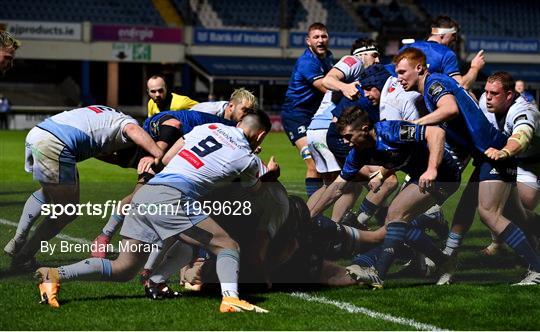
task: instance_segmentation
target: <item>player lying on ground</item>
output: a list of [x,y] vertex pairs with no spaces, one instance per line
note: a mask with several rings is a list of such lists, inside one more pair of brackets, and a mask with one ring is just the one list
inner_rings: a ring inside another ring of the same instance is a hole
[[163,154],[161,150],[151,138],[137,123],[135,119],[107,106],[94,105],[57,114],[40,123],[29,132],[26,138],[26,152],[25,171],[33,173],[33,178],[40,182],[41,187],[28,198],[23,209],[15,236],[13,248],[6,247],[8,254],[13,255],[12,269],[33,269],[35,262],[34,256],[39,249],[42,241],[51,240],[67,225],[76,218],[76,215],[61,214],[56,218],[47,216],[28,240],[26,238],[32,225],[41,215],[42,205],[47,203],[67,205],[79,203],[79,182],[76,163],[92,157],[105,159],[116,151],[137,145],[150,155],[150,164],[156,164]]
[[[192,260],[192,246],[204,246],[217,256],[217,269],[221,285],[223,298],[220,308],[221,312],[243,311],[266,312],[265,310],[238,299],[239,246],[214,220],[203,213],[197,214],[190,208],[194,201],[210,192],[240,178],[242,185],[255,191],[261,186],[256,175],[259,168],[253,151],[262,141],[271,128],[271,123],[267,115],[260,111],[255,114],[246,115],[236,128],[218,124],[199,126],[172,147],[162,161],[168,165],[136,193],[133,199],[133,204],[148,206],[182,202],[180,210],[172,214],[153,215],[136,213],[126,217],[121,232],[123,238],[122,243],[137,247],[159,244],[180,239],[184,246],[184,265]],[[39,289],[43,300],[53,307],[59,307],[57,296],[61,281],[73,280],[127,281],[134,277],[149,256],[146,250],[122,251],[115,261],[99,258],[90,258],[74,264],[57,268],[41,268],[36,271],[36,275],[40,280]]]
[[[247,224],[241,220],[236,223],[232,223],[228,220],[221,220],[220,223],[242,247],[242,272],[239,279],[241,284],[262,284],[269,288],[279,288],[279,284],[300,284],[304,287],[308,284],[322,284],[332,286],[346,286],[358,283],[347,274],[345,268],[333,261],[339,258],[348,258],[366,248],[359,241],[361,231],[348,226],[340,225],[323,216],[311,219],[307,206],[301,198],[294,196],[288,196],[289,207],[286,220],[267,245],[261,246],[255,235],[260,229],[260,225]],[[181,270],[181,282],[192,289],[195,284],[199,290],[201,286],[207,287],[218,281],[215,272],[215,258],[202,261],[197,261]],[[264,261],[264,268],[252,261]],[[254,260],[248,258],[253,255],[262,257]]]

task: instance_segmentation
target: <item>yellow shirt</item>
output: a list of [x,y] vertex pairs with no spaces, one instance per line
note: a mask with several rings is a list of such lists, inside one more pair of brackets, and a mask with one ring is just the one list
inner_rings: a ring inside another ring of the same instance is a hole
[[199,103],[193,100],[186,96],[179,95],[171,92],[172,99],[168,108],[164,109],[160,109],[156,103],[151,99],[148,102],[148,117],[152,116],[159,113],[160,111],[175,110],[182,110],[189,109]]

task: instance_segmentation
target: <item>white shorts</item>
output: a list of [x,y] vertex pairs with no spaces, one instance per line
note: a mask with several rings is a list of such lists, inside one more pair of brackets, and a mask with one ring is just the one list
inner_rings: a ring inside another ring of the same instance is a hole
[[316,165],[317,172],[322,173],[328,173],[342,170],[333,154],[328,147],[326,137],[328,130],[326,129],[322,129],[312,130],[308,129],[307,134],[308,146]]
[[33,175],[34,179],[44,183],[63,184],[76,184],[78,179],[75,156],[66,146],[66,145],[55,136],[47,131],[35,126],[27,135],[25,143],[25,170]]
[[540,184],[539,182],[540,180],[536,174],[538,174],[538,170],[537,169],[535,170],[536,167],[526,166],[528,165],[522,165],[524,166],[519,166],[517,169],[517,182],[524,184],[529,187],[539,192],[540,188]]

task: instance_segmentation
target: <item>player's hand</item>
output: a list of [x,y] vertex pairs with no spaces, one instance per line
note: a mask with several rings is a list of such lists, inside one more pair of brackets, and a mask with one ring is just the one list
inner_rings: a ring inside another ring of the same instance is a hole
[[471,63],[471,68],[475,68],[479,70],[481,70],[485,65],[485,63],[484,50],[480,50],[472,60]]
[[274,171],[278,171],[280,167],[279,168],[279,164],[275,161],[275,157],[273,156],[271,156],[269,161],[267,165],[268,170],[269,172]]
[[152,166],[155,165],[159,164],[159,159],[152,156],[146,156],[140,159],[137,170],[138,174],[142,174],[146,172],[151,172],[152,170]]
[[427,169],[420,177],[418,183],[421,194],[432,189],[434,183],[437,176],[437,170],[435,169]]
[[488,148],[484,153],[487,157],[493,160],[501,160],[505,159],[509,157],[509,155],[506,151],[500,150],[493,148]]
[[377,193],[382,185],[383,181],[379,177],[375,177],[371,179],[368,184],[369,189],[374,193]]
[[358,99],[359,93],[358,87],[359,83],[356,81],[345,85],[341,92],[347,98],[351,100],[355,100]]

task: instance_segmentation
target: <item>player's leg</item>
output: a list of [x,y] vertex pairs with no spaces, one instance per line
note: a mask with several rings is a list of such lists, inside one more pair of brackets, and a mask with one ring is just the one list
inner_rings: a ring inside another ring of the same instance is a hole
[[124,238],[119,246],[128,250],[121,250],[117,259],[113,261],[102,258],[89,258],[73,264],[56,268],[44,267],[40,268],[36,271],[35,276],[39,281],[39,287],[42,303],[47,303],[53,307],[59,307],[59,303],[57,297],[61,282],[77,280],[98,281],[112,281],[123,282],[131,280],[137,273],[140,269],[148,254],[141,246],[150,246],[141,241],[127,238]]
[[30,195],[25,204],[18,223],[16,232],[13,238],[8,242],[4,248],[4,251],[10,256],[16,255],[25,244],[31,228],[41,215],[41,211],[42,205],[46,203],[47,199],[44,194],[41,188]]
[[220,308],[220,312],[248,311],[261,312],[268,312],[263,309],[241,300],[239,300],[238,283],[238,279],[240,263],[240,256],[238,243],[231,238],[212,218],[207,218],[180,234],[180,239],[188,244],[198,246],[203,245],[217,257],[216,262],[216,271],[220,282],[223,299]]
[[[99,249],[106,248],[112,237],[121,227],[124,220],[125,216],[121,214],[117,214],[114,210],[103,228],[101,233],[93,240],[94,246],[92,247],[97,249],[91,252],[92,257],[102,258],[106,257],[107,252],[103,251]],[[119,204],[120,206],[119,211],[123,210],[124,207],[130,204],[132,200],[134,195],[142,186],[145,182],[140,179],[135,186],[133,192],[128,195],[121,200]]]
[[[12,264],[12,269],[28,269],[33,268],[34,257],[40,248],[43,241],[49,241],[59,234],[63,228],[76,219],[77,215],[74,213],[68,213],[67,209],[56,216],[47,216],[37,227],[32,235],[18,253],[13,257]],[[66,207],[70,205],[75,205],[79,203],[79,184],[59,184],[41,183],[45,196],[50,197],[50,202],[58,207]]]
[[398,187],[399,183],[395,175],[390,175],[392,176],[387,177],[377,192],[369,191],[365,198],[361,203],[359,211],[357,220],[361,223],[367,225],[368,220],[373,216],[380,213],[384,218],[379,221],[379,225],[384,224],[384,220],[386,216],[388,208],[384,206],[387,199]]
[[172,298],[180,296],[180,293],[172,290],[167,284],[170,276],[176,273],[185,266],[189,264],[193,260],[195,251],[192,246],[175,238],[170,238],[165,241],[163,247],[158,251],[165,254],[158,255],[153,251],[150,256],[154,255],[159,258],[155,260],[153,265],[148,265],[152,257],[149,257],[144,267],[146,270],[147,268],[152,272],[145,284],[145,294],[152,299],[168,298]]
[[[58,156],[58,152],[51,152],[52,146],[43,144],[48,139],[50,134],[38,128],[33,128],[27,135],[25,139],[25,171],[34,174],[34,178],[38,180],[42,180],[46,179],[45,174],[51,174],[56,173],[55,166],[52,162],[47,162],[43,161],[49,156],[54,160]],[[21,214],[15,235],[8,243],[3,250],[9,255],[12,256],[16,255],[25,244],[31,228],[41,215],[42,205],[48,202],[42,188],[31,194],[26,201]],[[43,167],[49,167],[53,167],[50,172],[44,172]],[[56,181],[56,178],[51,178],[50,181]],[[41,153],[42,149],[46,154]]]
[[444,250],[445,254],[452,255],[458,250],[461,245],[463,238],[470,228],[474,220],[478,199],[478,194],[479,168],[476,168],[471,175],[467,184],[463,191],[454,213],[450,230]]
[[[521,257],[529,264],[532,275],[532,280],[534,284],[540,284],[540,258],[530,244],[521,228],[503,216],[503,210],[511,191],[512,184],[501,181],[482,181],[479,185],[479,203],[478,210],[482,221],[498,236]],[[527,281],[529,276],[522,281]]]
[[305,163],[306,167],[305,184],[308,197],[317,191],[322,185],[322,180],[317,172],[315,163],[313,160],[311,153],[307,144],[307,138],[304,136],[295,141],[295,145]]
[[350,211],[353,207],[361,193],[363,188],[362,184],[360,182],[356,182],[351,186],[350,186],[348,190],[344,192],[342,196],[338,198],[334,204],[332,211],[332,220],[336,221],[340,221],[348,211]]
[[386,234],[382,245],[382,249],[375,264],[375,269],[371,268],[362,268],[358,265],[352,265],[348,267],[349,272],[360,280],[370,283],[373,287],[382,287],[383,279],[385,278],[389,268],[394,260],[396,251],[400,250],[405,242],[434,261],[437,265],[443,265],[448,261],[448,257],[442,253],[428,236],[421,229],[409,227],[408,222],[412,220],[415,216],[425,211],[436,202],[434,195],[428,192],[421,193],[417,184],[411,183],[399,193],[390,205],[387,217]]

